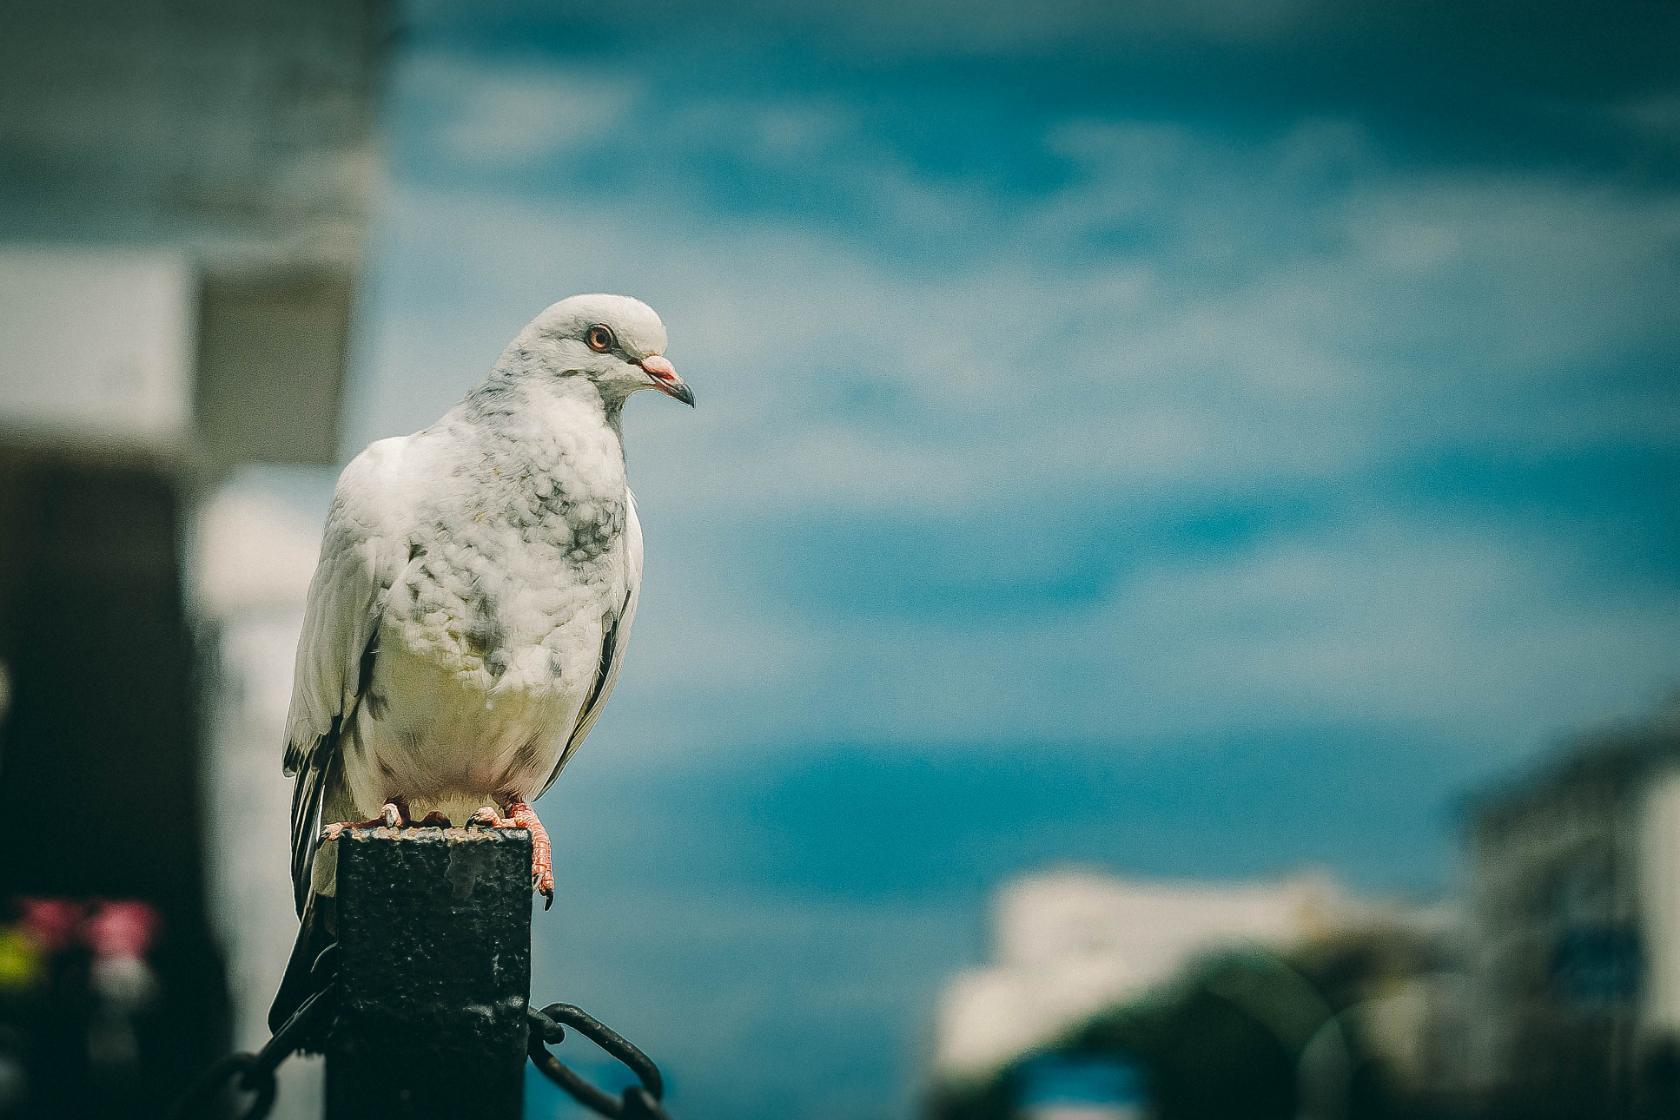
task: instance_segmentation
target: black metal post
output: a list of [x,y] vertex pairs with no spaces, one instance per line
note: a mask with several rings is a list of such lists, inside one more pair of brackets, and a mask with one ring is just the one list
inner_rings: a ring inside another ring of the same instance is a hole
[[326,1048],[326,1120],[361,1120],[389,1114],[419,1120],[522,1116],[530,971],[531,844],[527,830],[398,829],[348,829],[337,842],[338,1015]]

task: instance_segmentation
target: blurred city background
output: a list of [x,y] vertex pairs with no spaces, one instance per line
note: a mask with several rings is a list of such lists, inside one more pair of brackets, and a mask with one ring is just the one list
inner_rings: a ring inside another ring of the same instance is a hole
[[[0,1116],[157,1116],[193,1072],[232,1047],[253,1047],[293,935],[280,738],[303,599],[336,469],[370,439],[423,427],[460,397],[536,310],[574,291],[627,291],[660,310],[699,410],[631,406],[626,446],[649,544],[644,600],[621,684],[586,748],[540,807],[559,849],[556,908],[534,916],[536,999],[584,1003],[662,1061],[677,1116],[742,1120],[1279,1117],[1647,1117],[1680,1115],[1680,17],[1675,3],[1355,6],[1305,0],[1078,3],[544,3],[537,0],[89,0],[72,6],[22,1],[0,31],[0,808]],[[318,1115],[319,1063],[289,1062],[276,1115]],[[533,1076],[529,1115],[574,1115]]]

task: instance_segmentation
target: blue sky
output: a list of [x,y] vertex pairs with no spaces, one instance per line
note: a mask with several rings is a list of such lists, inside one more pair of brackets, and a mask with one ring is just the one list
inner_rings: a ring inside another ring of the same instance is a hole
[[1639,716],[1680,681],[1680,578],[1675,501],[1680,472],[1680,90],[1671,61],[1680,9],[1407,5],[1364,16],[1308,0],[1130,5],[770,4],[422,4],[413,9],[391,86],[385,193],[361,320],[346,449],[427,423],[461,395],[531,314],[576,290],[625,290],[659,308],[699,409],[639,398],[627,420],[630,463],[649,543],[645,595],[619,691],[584,753],[542,807],[562,850],[561,902],[538,921],[539,993],[590,1005],[664,1059],[685,1115],[854,1119],[905,1114],[940,979],[981,954],[983,899],[1001,875],[1073,859],[1142,874],[1232,876],[1325,865],[1364,889],[1432,894],[1451,884],[1454,800],[1587,724]]

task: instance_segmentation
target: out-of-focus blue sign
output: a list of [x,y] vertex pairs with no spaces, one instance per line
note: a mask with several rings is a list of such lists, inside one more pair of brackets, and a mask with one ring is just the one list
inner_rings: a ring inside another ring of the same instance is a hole
[[1045,1055],[1028,1062],[1019,1073],[1017,1106],[1019,1115],[1030,1120],[1146,1120],[1150,1115],[1147,1086],[1141,1065],[1118,1056]]

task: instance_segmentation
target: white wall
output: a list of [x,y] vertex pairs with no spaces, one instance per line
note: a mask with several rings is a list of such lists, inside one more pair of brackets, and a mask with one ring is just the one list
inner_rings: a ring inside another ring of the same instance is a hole
[[98,449],[139,448],[171,454],[181,451],[190,436],[193,405],[193,372],[197,279],[184,256],[177,252],[112,249],[32,247],[0,249],[0,421],[0,428],[27,438],[62,440]]
[[1640,899],[1647,970],[1641,1024],[1647,1030],[1680,1033],[1680,769],[1673,769],[1652,781],[1646,793],[1640,833]]

